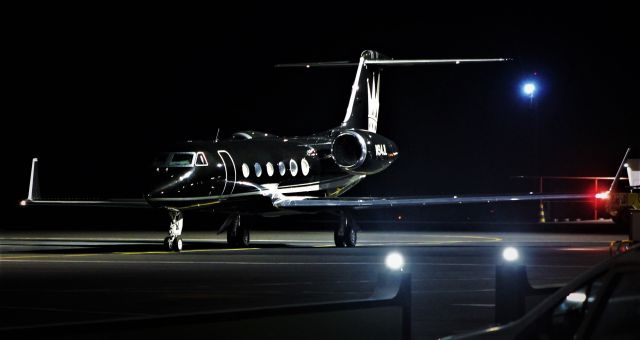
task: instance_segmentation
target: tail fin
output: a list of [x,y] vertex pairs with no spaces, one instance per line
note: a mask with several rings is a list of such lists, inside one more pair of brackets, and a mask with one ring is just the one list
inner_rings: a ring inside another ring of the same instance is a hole
[[382,68],[376,64],[368,64],[367,61],[378,60],[389,60],[378,52],[367,50],[361,54],[346,114],[341,126],[345,128],[367,129],[369,131],[376,132],[380,105],[379,97],[380,93],[380,81]]

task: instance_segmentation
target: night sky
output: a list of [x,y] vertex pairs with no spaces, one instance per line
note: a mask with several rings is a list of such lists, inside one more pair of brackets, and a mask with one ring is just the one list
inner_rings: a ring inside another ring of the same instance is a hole
[[[478,58],[511,57],[512,63],[430,66],[385,69],[381,87],[381,105],[378,132],[398,143],[401,158],[386,171],[368,178],[348,195],[416,195],[529,191],[529,186],[509,178],[515,175],[613,176],[627,146],[639,146],[638,109],[639,100],[635,21],[625,8],[584,8],[561,11],[555,8],[466,8],[462,5],[457,8],[347,8],[341,7],[296,9],[289,15],[284,8],[234,8],[200,12],[197,18],[167,16],[146,12],[127,15],[94,9],[82,16],[60,11],[17,14],[4,45],[5,102],[3,118],[4,171],[8,189],[3,190],[3,204],[12,211],[27,192],[31,157],[40,157],[43,195],[70,197],[138,197],[150,152],[179,141],[214,138],[219,127],[222,139],[239,130],[258,130],[286,136],[307,134],[337,126],[344,117],[355,69],[274,69],[273,64],[291,62],[356,60],[362,50],[373,49],[395,58]],[[520,94],[520,85],[527,79],[535,79],[539,90],[532,102]]]

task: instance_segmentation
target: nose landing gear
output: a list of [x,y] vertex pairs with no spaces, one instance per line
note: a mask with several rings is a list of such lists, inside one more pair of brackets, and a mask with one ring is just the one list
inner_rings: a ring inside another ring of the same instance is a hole
[[183,225],[183,218],[182,213],[178,210],[168,210],[172,221],[169,229],[168,236],[164,240],[164,246],[166,250],[180,252],[183,248],[183,242],[181,236]]

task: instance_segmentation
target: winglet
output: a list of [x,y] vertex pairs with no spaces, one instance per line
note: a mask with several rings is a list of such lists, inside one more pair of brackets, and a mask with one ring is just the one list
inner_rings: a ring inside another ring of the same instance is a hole
[[40,193],[38,173],[38,161],[37,157],[32,159],[32,164],[30,180],[29,189],[27,200],[27,202],[41,199]]
[[631,151],[631,147],[628,147],[626,151],[624,156],[612,183],[610,187],[609,192],[613,192],[616,190],[619,179],[627,159],[630,151]]

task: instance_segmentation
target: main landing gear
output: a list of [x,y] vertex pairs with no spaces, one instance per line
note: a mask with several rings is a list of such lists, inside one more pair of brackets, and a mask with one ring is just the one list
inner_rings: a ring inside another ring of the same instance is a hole
[[183,218],[182,213],[178,210],[168,210],[172,221],[169,229],[168,236],[164,240],[164,246],[166,250],[178,252],[182,250],[183,246],[183,242],[181,236],[183,225]]
[[227,242],[229,246],[243,248],[248,247],[250,243],[250,232],[249,228],[241,225],[241,219],[240,215],[236,215],[231,223],[227,229]]
[[335,229],[334,234],[334,240],[336,247],[355,247],[357,242],[357,233],[358,229],[353,217],[346,213],[340,213],[340,222],[339,226]]

